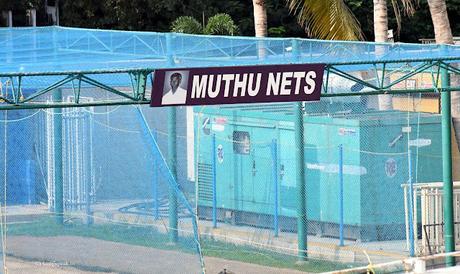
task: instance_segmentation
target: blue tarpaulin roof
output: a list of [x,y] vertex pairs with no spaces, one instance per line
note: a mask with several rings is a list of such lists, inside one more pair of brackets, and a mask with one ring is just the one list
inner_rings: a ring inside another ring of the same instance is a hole
[[264,64],[309,63],[343,64],[356,63],[368,63],[385,61],[410,62],[438,59],[449,60],[460,60],[460,46],[443,46],[432,44],[418,44],[390,43],[380,44],[365,42],[326,41],[306,39],[241,37],[192,35],[186,34],[85,29],[62,27],[38,27],[34,28],[0,28],[0,74],[47,73],[78,71],[112,71],[134,69],[148,69],[176,67],[230,66]]

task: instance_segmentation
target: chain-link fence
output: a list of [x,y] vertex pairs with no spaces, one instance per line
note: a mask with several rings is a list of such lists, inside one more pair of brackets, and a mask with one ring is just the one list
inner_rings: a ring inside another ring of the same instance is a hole
[[193,208],[193,196],[186,195],[182,188],[189,184],[179,171],[176,182],[167,163],[166,139],[164,135],[152,133],[148,120],[154,118],[159,125],[163,122],[157,117],[146,117],[139,107],[122,107],[70,108],[59,110],[3,111],[1,118],[2,141],[0,146],[2,153],[2,201],[3,252],[7,266],[10,259],[28,262],[52,262],[61,267],[72,267],[80,271],[136,273],[202,273],[202,260],[196,220]]
[[394,106],[392,110],[382,111],[364,106],[377,97],[361,97],[341,99],[323,99],[319,102],[306,104],[304,122],[305,161],[301,165],[305,170],[307,223],[306,227],[308,264],[295,264],[300,260],[298,247],[299,187],[296,180],[297,162],[293,112],[295,104],[278,104],[205,107],[195,108],[195,139],[198,210],[203,240],[209,237],[214,242],[201,241],[204,252],[214,252],[216,241],[224,242],[239,250],[225,249],[221,252],[223,257],[261,263],[269,266],[309,271],[324,271],[396,260],[412,255],[422,255],[417,248],[422,243],[420,214],[420,197],[412,199],[405,186],[410,183],[417,184],[442,181],[441,146],[441,118],[432,110],[437,108],[437,98],[418,94],[390,96]]
[[[413,94],[390,96],[394,109],[382,111],[373,104],[377,97],[324,98],[319,102],[304,104],[304,162],[297,161],[294,122],[294,107],[293,103],[169,108],[156,109],[137,106],[115,106],[7,111],[0,112],[0,162],[2,194],[2,240],[4,263],[19,272],[30,263],[40,263],[44,269],[81,272],[168,273],[216,273],[223,271],[238,273],[320,272],[391,261],[411,256],[440,251],[434,228],[439,220],[422,217],[425,212],[436,212],[417,194],[422,192],[408,186],[441,181],[441,123],[437,97]],[[299,255],[298,217],[306,213],[305,238],[307,259]],[[109,95],[96,89],[85,89],[79,100],[110,99]],[[305,197],[299,197],[297,174],[299,168],[305,169]],[[299,212],[300,198],[305,200],[306,212]],[[72,93],[61,89],[64,98]]]

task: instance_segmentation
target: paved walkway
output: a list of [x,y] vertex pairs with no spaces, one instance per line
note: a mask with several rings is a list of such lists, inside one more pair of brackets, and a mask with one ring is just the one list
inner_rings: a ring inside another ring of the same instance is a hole
[[[39,274],[52,274],[56,273],[63,274],[92,274],[95,272],[84,271],[68,265],[48,262],[34,262],[23,260],[16,258],[8,257],[6,262],[8,274],[32,274],[30,273]],[[115,272],[104,272],[104,274],[115,274]]]
[[[148,273],[172,273],[201,273],[198,256],[175,251],[163,250],[106,241],[90,238],[69,236],[47,237],[8,236],[7,254],[32,262],[27,264],[36,264],[36,269],[40,270],[39,262],[55,262],[58,266],[63,264],[87,271],[73,272],[69,270],[65,272],[57,268],[55,272],[51,271],[37,272],[33,271],[33,273],[94,273],[98,272],[133,273],[139,274]],[[293,274],[299,274],[303,272],[287,269],[281,269],[216,258],[207,257],[205,260],[207,273],[217,274],[225,268],[236,274],[245,273],[253,273],[276,274],[280,273]],[[23,268],[26,270],[16,272],[18,261],[11,266],[6,264],[11,269],[10,273],[31,273],[27,271],[27,265]]]

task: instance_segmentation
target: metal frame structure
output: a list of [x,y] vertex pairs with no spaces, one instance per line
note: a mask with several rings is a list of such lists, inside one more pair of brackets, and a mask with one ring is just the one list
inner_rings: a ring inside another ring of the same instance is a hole
[[[9,79],[11,95],[7,97],[0,93],[0,110],[52,108],[98,106],[150,104],[150,95],[147,91],[147,79],[156,69],[129,69],[123,70],[89,71],[46,73],[32,73],[0,74],[0,79]],[[350,63],[327,64],[325,68],[322,97],[332,97],[389,94],[426,93],[439,93],[460,90],[460,84],[441,87],[441,70],[449,74],[460,75],[460,70],[451,61],[460,61],[460,57],[452,60],[441,60],[437,59],[420,61],[407,60],[395,61],[386,61],[360,64]],[[368,88],[368,91],[332,93],[328,90],[330,79],[335,76],[349,80]],[[41,76],[54,76],[60,79],[49,85],[34,92],[26,97],[21,94],[23,80]],[[417,75],[430,73],[432,80],[432,88],[414,89],[391,89],[397,84]],[[79,102],[81,90],[90,87],[99,88],[120,98],[115,100],[96,100],[92,102]],[[110,86],[97,80],[97,75],[109,75],[112,74],[125,74],[132,80],[128,91],[120,89],[119,85]],[[71,84],[72,96],[76,98],[74,102],[62,101],[45,102],[36,98],[48,94],[52,94],[53,90],[66,87]],[[375,72],[376,78],[371,82],[360,79],[350,72],[343,70],[343,67],[350,68],[362,65],[372,66]],[[417,62],[415,66],[396,79],[389,82],[385,82],[386,75],[394,70],[388,66],[393,64]]]
[[[50,60],[59,60],[60,69],[53,71],[45,64],[41,67],[39,60],[33,57],[25,71],[15,63],[15,57],[8,53],[13,50],[15,40],[22,35],[14,37],[7,33],[7,39],[1,43],[8,62],[6,68],[0,70],[0,80],[5,79],[9,82],[11,91],[9,95],[0,94],[0,110],[11,110],[41,108],[54,108],[96,106],[149,104],[151,96],[156,96],[148,92],[148,79],[157,68],[222,66],[241,65],[257,65],[299,63],[325,63],[324,81],[322,96],[329,97],[366,95],[424,93],[441,94],[442,108],[443,178],[445,198],[445,242],[446,252],[454,251],[453,228],[452,173],[451,136],[450,131],[451,125],[450,102],[451,91],[460,90],[460,84],[450,85],[449,75],[460,75],[460,70],[456,65],[460,60],[460,47],[446,46],[341,42],[339,43],[300,39],[264,39],[181,35],[168,33],[152,36],[148,33],[138,32],[124,32],[122,37],[119,32],[109,31],[84,30],[64,28],[52,28],[52,40],[49,45],[33,39],[26,45],[29,51],[41,50],[48,51]],[[296,176],[299,188],[298,223],[298,239],[299,255],[301,259],[307,257],[307,232],[305,210],[305,177],[300,167]],[[175,167],[175,110],[171,107],[168,122],[170,136],[169,147],[169,170],[171,185],[170,201],[176,209],[177,197],[173,194],[176,176]],[[394,89],[397,84],[420,74],[431,75],[432,84],[431,88],[415,89]],[[112,94],[116,99],[107,100],[101,99],[83,103],[79,100],[82,88],[94,87]],[[340,77],[362,86],[368,90],[339,92],[332,92],[329,86],[332,77]],[[24,96],[22,92],[25,82],[32,82],[35,77],[51,77],[55,81]],[[296,111],[296,143],[298,147],[303,148],[303,112],[301,103],[296,103],[295,107]],[[43,96],[65,88],[72,91],[75,102],[66,102],[61,95],[56,93],[52,102],[43,101]],[[104,83],[99,77],[115,74],[129,76],[130,84],[115,81],[111,84]],[[81,65],[71,59],[82,55],[95,56],[95,64],[87,65],[88,69],[81,69]],[[374,78],[369,80],[358,77],[356,73],[364,70],[373,72]],[[297,148],[296,159],[297,166],[303,166],[304,151]],[[105,69],[108,61],[122,57],[113,68]],[[177,212],[171,212],[169,221],[177,226]],[[171,241],[177,241],[177,230],[172,229]],[[396,71],[400,74],[395,80],[388,75]],[[41,32],[41,28],[28,28],[29,31]],[[78,32],[77,36],[69,38],[69,32]],[[62,52],[70,55],[61,61]],[[62,209],[58,206],[57,213],[62,216]],[[102,41],[101,35],[109,39]]]
[[[6,57],[6,65],[0,68],[0,80],[8,82],[11,91],[9,97],[0,92],[0,110],[63,107],[139,104],[146,104],[150,102],[147,79],[157,68],[207,66],[256,65],[298,63],[326,63],[322,97],[389,94],[422,93],[433,93],[458,90],[460,86],[440,86],[440,71],[445,70],[451,74],[460,74],[460,69],[454,65],[460,61],[460,47],[442,45],[386,44],[355,42],[334,42],[300,39],[254,39],[247,37],[222,37],[183,35],[167,33],[127,32],[65,28],[60,27],[36,28],[0,29],[0,38],[7,38],[0,43],[3,48],[0,53]],[[331,77],[339,77],[362,85],[367,91],[334,93],[328,88]],[[432,88],[416,89],[394,89],[395,85],[420,74],[430,74],[432,78]],[[82,88],[96,87],[112,94],[118,98],[110,101],[99,100],[89,103],[79,101]],[[72,90],[75,102],[44,102],[42,95],[51,94],[54,89],[65,87]],[[31,89],[31,82],[41,77],[47,77],[46,81],[53,81],[44,86],[33,86],[34,92],[24,97],[21,90],[26,86]],[[98,78],[113,75],[122,75],[130,79],[129,85],[124,81],[115,81],[111,84],[105,83]],[[356,72],[365,70],[371,72],[376,76],[371,80],[364,80],[356,76]],[[32,36],[22,45],[25,49],[17,50],[15,42],[28,36]],[[389,79],[388,75],[397,70],[400,75],[397,79]],[[74,59],[85,56],[84,64]],[[50,58],[49,62],[42,62],[41,58]],[[93,55],[96,60],[93,64],[89,63]],[[41,41],[52,38],[51,42]],[[420,56],[416,55],[418,51],[423,52]]]

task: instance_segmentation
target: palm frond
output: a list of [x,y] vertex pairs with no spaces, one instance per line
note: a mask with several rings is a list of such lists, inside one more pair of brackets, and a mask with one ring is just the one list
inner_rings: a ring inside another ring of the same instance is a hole
[[[402,19],[401,12],[402,10],[406,16],[413,16],[416,10],[416,6],[418,6],[419,2],[419,0],[391,0],[391,1],[395,15],[397,24],[397,34],[399,35],[401,28],[402,24],[401,23]],[[402,9],[399,5],[399,1],[401,3],[402,7]]]
[[181,16],[175,19],[171,25],[171,31],[174,32],[181,33],[198,34],[202,34],[203,32],[201,24],[195,19],[193,17],[187,16]]
[[214,35],[236,35],[238,32],[238,28],[236,24],[234,22],[230,15],[224,13],[220,13],[215,15],[210,18],[209,19],[204,31],[205,34]]
[[321,39],[334,40],[361,40],[364,38],[358,21],[343,0],[287,0],[288,6],[291,12],[297,16],[299,24],[304,27],[310,36]]

